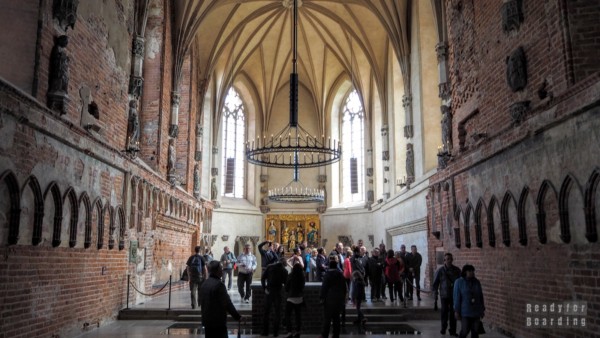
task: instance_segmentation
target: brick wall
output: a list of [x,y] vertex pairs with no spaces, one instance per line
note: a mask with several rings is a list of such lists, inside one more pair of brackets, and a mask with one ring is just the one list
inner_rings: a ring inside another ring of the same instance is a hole
[[[503,1],[447,1],[452,92],[453,134],[454,151],[449,166],[432,177],[428,208],[429,231],[439,231],[439,237],[431,234],[429,240],[430,264],[435,265],[435,251],[453,252],[456,265],[473,264],[483,285],[487,311],[485,321],[508,336],[531,337],[562,337],[593,336],[600,327],[600,299],[597,294],[600,250],[594,236],[598,226],[598,208],[597,169],[600,164],[598,156],[589,156],[600,136],[600,72],[584,58],[576,59],[575,54],[594,55],[593,40],[573,42],[577,39],[600,35],[600,28],[586,21],[599,7],[597,1],[522,1],[523,21],[517,30],[503,32],[501,9]],[[534,329],[526,326],[526,304],[534,302],[587,301],[586,328]],[[524,89],[513,92],[507,82],[507,56],[523,46],[527,65],[527,83]],[[529,108],[519,122],[511,117],[509,106],[519,101],[529,101]]]

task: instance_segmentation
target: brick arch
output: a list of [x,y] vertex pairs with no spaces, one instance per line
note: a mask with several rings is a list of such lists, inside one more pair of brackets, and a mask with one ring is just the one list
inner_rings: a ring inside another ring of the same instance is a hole
[[504,195],[500,209],[501,221],[501,226],[502,232],[501,230],[503,244],[508,247],[510,246],[511,242],[511,234],[510,230],[511,226],[510,219],[510,210],[511,202],[514,207],[515,215],[516,217],[517,207],[517,202],[514,196],[509,189]]
[[79,205],[76,194],[73,187],[68,187],[63,196],[63,204],[67,204],[70,205],[71,214],[70,217],[68,233],[68,244],[71,248],[75,247],[77,240],[77,228],[79,212]]
[[480,198],[477,203],[475,210],[474,217],[475,215],[475,230],[476,246],[480,248],[484,247],[483,246],[483,241],[482,220],[482,213],[485,213],[486,219],[487,221],[487,213],[486,209],[485,204],[482,198]]
[[471,203],[469,201],[467,204],[466,210],[464,214],[464,229],[465,247],[470,248],[471,248],[472,244],[471,239],[471,225],[472,217],[474,213],[474,208],[473,208]]
[[114,248],[115,242],[116,223],[115,222],[115,211],[114,207],[107,205],[107,207],[106,208],[109,214],[109,220],[108,241],[108,249],[111,250]]
[[[95,199],[92,205],[92,214],[93,216],[95,211],[97,216],[96,221],[96,226],[95,231],[92,232],[96,234],[96,248],[101,249],[103,245],[104,216],[104,209],[102,201],[100,197]],[[94,227],[91,228],[94,230]]]
[[[44,201],[43,196],[39,182],[35,176],[31,175],[24,183],[21,190],[21,199],[23,199],[25,189],[28,187],[33,195],[33,211],[34,209],[31,237],[31,244],[35,246],[41,243],[42,237],[43,220],[44,212]],[[29,224],[21,224],[21,218],[19,226],[21,230],[21,225],[29,227]],[[22,200],[21,204],[22,208],[25,205]]]
[[[559,194],[559,211],[561,239],[564,243],[568,243],[572,240],[571,227],[571,221],[572,217],[576,217],[577,215],[570,214],[569,209],[569,205],[577,199],[581,201],[583,200],[583,195],[581,187],[574,175],[568,174],[563,181]],[[574,187],[579,194],[575,196],[572,194]],[[572,223],[576,225],[577,221]],[[570,210],[573,210],[572,206]]]
[[527,211],[526,213],[527,202],[529,195],[529,187],[525,186],[522,191],[519,200],[517,210],[519,239],[519,243],[524,246],[526,246],[528,241],[527,228]]
[[118,248],[119,250],[123,250],[125,246],[125,233],[126,229],[125,214],[122,207],[121,206],[117,206],[116,210],[116,214],[118,222]]
[[491,247],[495,247],[496,245],[495,221],[494,216],[494,211],[499,209],[499,204],[495,196],[492,196],[488,205],[487,216],[488,241]]
[[[21,201],[19,185],[17,178],[13,172],[9,170],[5,170],[0,176],[0,182],[3,182],[7,187],[8,191],[9,205],[9,209],[7,223],[8,228],[7,241],[7,245],[14,245],[18,243],[19,235],[20,211],[21,213],[20,205]],[[4,243],[4,238],[0,238],[1,243]]]
[[454,214],[454,218],[458,224],[458,226],[454,228],[454,236],[455,244],[456,248],[460,249],[461,247],[461,238],[460,233],[461,227],[461,223],[463,224],[465,223],[460,221],[464,219],[464,215],[461,207],[457,206]]
[[548,193],[556,199],[557,197],[556,190],[550,181],[544,180],[541,185],[536,199],[536,205],[538,212],[537,217],[538,233],[538,237],[539,241],[543,244],[547,243],[548,239],[547,232],[547,213],[548,211],[545,205],[545,201]]
[[89,197],[87,193],[83,192],[80,197],[79,201],[80,207],[84,210],[86,215],[84,223],[83,243],[83,247],[87,249],[91,246],[92,240],[92,205]]
[[51,243],[53,247],[57,247],[61,244],[62,221],[63,215],[62,217],[63,205],[62,194],[60,193],[60,189],[55,181],[52,181],[49,185],[44,193],[44,202],[50,193],[51,195],[54,208],[54,214],[52,220],[52,241]]
[[598,186],[600,181],[600,169],[596,168],[592,173],[589,178],[586,184],[584,202],[584,206],[586,221],[586,237],[589,242],[598,242],[598,235],[596,213],[597,215],[596,206],[596,199],[598,190]]
[[149,217],[152,210],[152,193],[153,187],[149,182],[145,181],[144,182],[144,193],[145,197],[144,206],[144,215],[145,217]]
[[162,211],[161,210],[160,195],[160,189],[157,187],[153,187],[151,197],[152,195],[152,207],[153,211],[158,212]]

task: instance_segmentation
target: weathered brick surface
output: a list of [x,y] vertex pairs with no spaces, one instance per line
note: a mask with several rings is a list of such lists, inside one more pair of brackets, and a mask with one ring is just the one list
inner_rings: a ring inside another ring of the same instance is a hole
[[[584,40],[590,35],[598,37],[600,28],[585,20],[600,8],[597,1],[549,2],[523,1],[524,20],[519,29],[508,33],[502,31],[501,2],[485,1],[447,1],[448,27],[452,89],[453,135],[454,150],[449,166],[432,177],[428,208],[429,231],[440,231],[440,238],[429,236],[430,264],[435,265],[435,249],[454,253],[455,265],[473,264],[483,285],[487,308],[485,321],[510,336],[529,337],[539,336],[560,337],[593,336],[599,328],[600,300],[594,290],[597,286],[600,267],[594,260],[600,252],[596,242],[590,242],[584,209],[598,211],[597,170],[600,158],[589,152],[600,139],[600,74],[596,66],[574,55],[595,56],[597,39]],[[585,328],[553,329],[534,329],[526,327],[526,303],[585,300],[589,304]],[[506,57],[520,46],[524,48],[527,59],[527,84],[524,90],[512,93],[506,81]],[[509,113],[509,106],[516,101],[530,101],[530,109],[521,123],[515,123]],[[540,215],[545,219],[545,227],[539,228]],[[597,230],[598,219],[595,215],[594,224]]]

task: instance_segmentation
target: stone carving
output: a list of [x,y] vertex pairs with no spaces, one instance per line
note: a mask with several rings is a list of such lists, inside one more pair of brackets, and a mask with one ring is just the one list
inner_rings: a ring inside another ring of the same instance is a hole
[[217,146],[213,146],[212,150],[212,154],[215,155],[219,153],[219,148]]
[[211,180],[211,200],[215,201],[216,200],[217,200],[218,193],[216,181],[216,177],[213,177]]
[[195,198],[198,199],[200,196],[200,169],[198,164],[196,163],[194,167],[193,178],[193,193]]
[[136,56],[142,57],[144,56],[144,52],[145,42],[144,38],[140,36],[136,36],[133,40],[132,49],[133,54]]
[[442,41],[437,44],[436,43],[435,49],[437,57],[438,62],[441,62],[446,60],[448,56],[448,44],[444,41]]
[[319,205],[316,209],[317,212],[321,214],[325,212],[327,208],[326,204],[323,204]]
[[522,10],[521,6],[522,0],[505,0],[503,4],[501,9],[502,15],[502,27],[504,32],[508,33],[513,30],[517,30],[520,26],[524,19]]
[[318,175],[317,178],[318,183],[326,183],[327,181],[327,175]]
[[344,247],[346,246],[350,246],[354,243],[353,242],[352,236],[338,236],[338,241],[342,243]]
[[389,172],[390,171],[390,167],[388,166],[384,166],[384,172]]
[[413,144],[409,143],[407,145],[406,159],[406,163],[407,183],[409,184],[413,182],[414,182],[415,178],[414,163],[414,157]]
[[263,183],[267,181],[268,179],[268,175],[262,174],[260,176],[260,182],[264,182]]
[[201,161],[202,159],[202,150],[196,150],[194,156],[194,160],[197,161]]
[[143,87],[143,83],[144,81],[143,77],[139,76],[132,75],[130,78],[129,89],[129,94],[136,98],[142,97],[141,96]]
[[438,85],[439,94],[438,94],[441,99],[445,100],[449,100],[451,96],[451,92],[450,83],[448,82],[443,82]]
[[374,201],[374,191],[372,190],[368,190],[367,193],[367,202],[373,203]]
[[74,30],[74,25],[76,21],[77,15],[78,0],[53,0],[53,17],[57,19],[60,27],[66,32],[67,28],[70,27]]
[[367,177],[372,177],[373,175],[373,168],[367,168],[367,169],[366,173]]
[[57,110],[62,114],[66,114],[66,105],[68,101],[69,69],[69,58],[66,52],[66,47],[68,43],[68,37],[65,35],[56,38],[55,44],[51,52],[50,59],[48,99],[48,108]]
[[510,114],[514,124],[520,124],[523,120],[526,113],[529,109],[529,107],[530,101],[522,101],[514,103],[509,107]]
[[176,138],[178,137],[178,125],[174,124],[171,124],[169,127],[169,132],[168,130],[169,137]]
[[139,118],[137,110],[137,101],[131,100],[129,103],[129,113],[127,131],[128,138],[127,151],[138,151],[139,149],[140,124]]
[[384,125],[381,129],[381,136],[384,137],[388,136],[389,128],[387,125]]
[[402,99],[402,103],[405,110],[405,121],[404,134],[405,138],[412,138],[414,134],[413,130],[412,119],[412,99],[411,95],[404,95]]
[[441,124],[443,152],[451,152],[452,148],[452,115],[450,107],[446,105],[441,106],[442,117]]
[[523,47],[519,47],[508,57],[506,62],[507,66],[506,72],[507,80],[509,86],[513,92],[519,91],[525,88],[527,84],[527,73],[526,58],[525,53]]
[[218,168],[214,167],[212,168],[211,169],[211,176],[218,176]]
[[175,139],[171,139],[169,140],[168,153],[168,162],[167,164],[168,172],[170,175],[175,173],[176,159]]
[[368,239],[371,245],[371,247],[374,247],[374,235],[368,235]]
[[382,160],[385,161],[389,161],[389,151],[382,151]]

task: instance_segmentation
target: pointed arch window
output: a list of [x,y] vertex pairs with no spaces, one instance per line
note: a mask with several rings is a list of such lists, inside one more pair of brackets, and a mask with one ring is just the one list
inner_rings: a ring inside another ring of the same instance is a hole
[[352,89],[345,101],[342,111],[342,143],[344,147],[344,151],[342,157],[342,182],[341,186],[343,202],[356,202],[364,200],[364,110],[360,98],[356,89]]
[[222,195],[227,197],[244,198],[244,151],[245,129],[245,115],[243,103],[237,91],[232,87],[229,91],[226,97],[223,109],[222,138],[223,157],[222,168],[223,177],[221,183],[221,189]]

